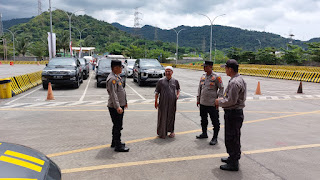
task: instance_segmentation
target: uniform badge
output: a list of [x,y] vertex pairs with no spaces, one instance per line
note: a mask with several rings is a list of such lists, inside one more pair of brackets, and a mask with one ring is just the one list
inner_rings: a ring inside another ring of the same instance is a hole
[[215,80],[215,79],[214,75],[211,79],[211,80]]
[[202,78],[201,76],[201,80],[205,80],[205,79],[204,75]]
[[112,80],[112,83],[115,84],[116,84],[116,80]]
[[122,84],[120,81],[119,83],[120,87]]
[[222,83],[222,81],[221,77],[216,78],[218,79],[219,83]]
[[213,86],[215,84],[212,82],[211,81],[210,86]]

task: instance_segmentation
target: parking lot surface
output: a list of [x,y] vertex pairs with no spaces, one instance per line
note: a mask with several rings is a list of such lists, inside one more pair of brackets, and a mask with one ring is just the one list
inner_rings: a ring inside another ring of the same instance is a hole
[[[126,87],[128,106],[124,116],[124,128],[122,132],[122,139],[131,150],[127,153],[117,153],[110,149],[112,124],[106,104],[108,99],[106,88],[97,88],[94,73],[77,89],[61,86],[53,86],[54,101],[46,101],[47,91],[40,86],[34,88],[12,98],[0,100],[0,136],[2,141],[26,145],[38,150],[45,154],[58,164],[62,171],[64,180],[77,179],[253,179],[319,179],[320,173],[320,122],[320,84],[303,82],[303,94],[296,94],[300,82],[294,81],[248,76],[244,76],[248,89],[246,105],[244,110],[245,116],[241,138],[243,155],[240,161],[240,170],[236,172],[226,172],[219,169],[221,157],[227,156],[224,141],[224,127],[223,111],[220,107],[220,117],[221,129],[218,139],[218,144],[214,146],[209,145],[210,138],[201,141],[195,138],[201,131],[199,111],[196,105],[196,98],[199,81],[203,72],[185,69],[174,69],[173,76],[180,82],[181,92],[177,107],[175,130],[177,134],[175,138],[160,139],[156,137],[157,111],[154,107],[154,85],[140,87],[128,77]],[[223,73],[219,73],[222,77],[225,88],[230,78]],[[259,80],[262,95],[254,95]],[[209,122],[209,135],[212,136],[211,122]]]

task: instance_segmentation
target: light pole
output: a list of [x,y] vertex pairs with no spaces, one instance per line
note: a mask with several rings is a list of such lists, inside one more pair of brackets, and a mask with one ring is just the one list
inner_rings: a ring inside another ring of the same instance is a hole
[[14,34],[20,31],[23,31],[21,30],[20,30],[13,32],[8,29],[3,29],[11,33],[12,35],[13,40],[12,38],[13,44],[13,56],[15,62],[15,36],[14,38],[15,35]]
[[[70,42],[69,40],[69,47],[71,44],[71,40],[72,42],[71,37],[71,21],[72,15],[79,11],[85,11],[82,9],[78,9],[80,10],[77,10],[71,13],[72,14],[67,14],[69,13],[63,10],[61,11],[65,12],[68,17],[69,21],[69,36],[70,40],[69,38]],[[71,54],[71,48],[70,50],[70,56]]]
[[53,32],[52,28],[53,30],[52,25],[52,17],[51,4],[51,0],[49,0],[49,4],[50,18],[50,43],[51,49],[49,53],[50,53],[49,57],[53,58],[54,54],[53,49],[53,41],[52,30]]
[[178,55],[178,37],[179,33],[183,30],[184,30],[186,29],[181,29],[177,32],[173,27],[173,29],[176,33],[177,34],[176,47],[176,63],[177,65]]
[[[211,22],[211,20],[208,16],[204,14],[199,14],[202,15],[208,18],[210,22],[211,26],[210,41],[210,61],[212,61],[212,28],[214,20],[219,17],[222,16],[223,16],[227,14],[223,14],[216,16]],[[214,62],[215,64],[215,61]]]
[[[82,46],[81,43],[81,35],[83,31],[87,29],[88,28],[85,28],[80,31],[78,28],[74,27],[72,28],[74,28],[79,32],[80,36],[80,51],[81,51]],[[80,57],[80,52],[79,53],[79,59]]]

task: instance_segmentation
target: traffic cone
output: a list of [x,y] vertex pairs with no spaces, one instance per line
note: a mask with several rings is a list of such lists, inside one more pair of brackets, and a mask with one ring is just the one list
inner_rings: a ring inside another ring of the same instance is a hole
[[255,95],[261,95],[260,84],[259,80],[258,83],[256,90]]
[[48,89],[47,100],[55,100],[53,95],[51,83],[50,81],[48,84]]
[[2,65],[2,62],[0,60],[0,65]]
[[13,66],[15,64],[11,61],[10,60],[10,65]]
[[302,81],[300,81],[300,83],[299,87],[297,91],[297,93],[303,93],[302,88]]

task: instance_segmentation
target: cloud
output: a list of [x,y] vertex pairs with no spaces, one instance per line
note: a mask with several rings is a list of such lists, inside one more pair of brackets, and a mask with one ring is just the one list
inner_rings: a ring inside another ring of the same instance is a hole
[[[141,25],[151,25],[166,29],[176,27],[181,25],[194,26],[210,25],[209,19],[198,14],[200,13],[208,15],[212,19],[221,14],[226,14],[226,16],[220,17],[215,20],[214,24],[230,26],[246,29],[271,32],[285,36],[291,31],[297,39],[307,40],[314,37],[319,37],[320,35],[317,31],[320,27],[319,11],[320,5],[320,0],[306,0],[302,1],[282,0],[209,0],[195,1],[197,0],[107,0],[52,0],[52,6],[58,8],[71,12],[80,9],[85,9],[85,13],[96,18],[110,23],[115,22],[132,27],[134,24],[134,16],[135,8],[139,8],[139,16]],[[4,20],[15,18],[29,17],[37,15],[37,0],[10,0],[0,3],[0,11],[3,15]],[[42,1],[42,11],[48,10],[48,1]]]

